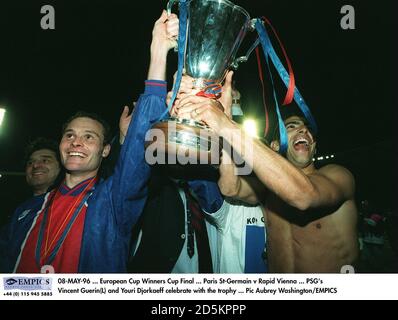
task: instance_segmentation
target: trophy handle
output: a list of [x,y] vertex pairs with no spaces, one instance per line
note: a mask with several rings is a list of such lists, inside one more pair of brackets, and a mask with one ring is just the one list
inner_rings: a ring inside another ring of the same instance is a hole
[[171,10],[175,2],[179,0],[169,0],[167,4],[167,15],[169,16],[171,14]]
[[[261,41],[257,38],[253,45],[250,48],[246,53],[246,55],[236,58],[231,64],[231,68],[235,70],[237,70],[239,66],[240,63],[247,62],[252,52],[257,46],[260,42]],[[248,22],[248,29],[251,33],[252,32],[255,30],[255,24],[257,20],[256,18],[252,19]],[[173,0],[169,0],[171,1]]]
[[[167,4],[167,9],[166,7],[167,15],[170,16],[172,8],[176,1],[179,1],[177,0],[169,0]],[[174,48],[174,52],[178,52],[178,41],[176,45]]]

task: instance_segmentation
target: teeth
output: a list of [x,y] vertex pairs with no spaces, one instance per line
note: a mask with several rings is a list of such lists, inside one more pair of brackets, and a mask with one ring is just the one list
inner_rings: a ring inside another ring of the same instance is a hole
[[301,138],[297,140],[294,144],[296,145],[303,142],[306,144],[307,147],[309,144],[308,140],[304,139],[305,138]]
[[69,156],[75,156],[84,157],[84,154],[79,152],[69,152],[69,154],[68,152]]

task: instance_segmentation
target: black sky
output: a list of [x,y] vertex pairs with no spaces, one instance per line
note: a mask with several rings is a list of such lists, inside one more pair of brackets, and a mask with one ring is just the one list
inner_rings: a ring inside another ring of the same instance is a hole
[[[5,122],[0,131],[0,171],[22,171],[23,148],[28,141],[38,136],[59,137],[61,125],[65,119],[78,110],[94,111],[104,116],[115,127],[123,105],[132,103],[141,92],[146,75],[152,26],[167,2],[158,0],[136,1],[117,0],[109,1],[41,1],[0,1],[0,104],[8,107]],[[359,180],[369,184],[367,192],[371,192],[370,178],[363,177],[374,161],[385,158],[384,176],[391,177],[392,163],[388,158],[392,156],[393,76],[393,11],[391,1],[369,1],[261,0],[242,1],[235,1],[247,10],[252,17],[266,16],[271,20],[286,48],[293,65],[297,85],[312,111],[320,128],[320,154],[339,153]],[[261,115],[261,96],[255,57],[235,73],[242,96],[242,105],[247,114]],[[40,28],[40,7],[49,3],[55,7],[56,30],[45,31]],[[343,30],[340,26],[340,8],[346,4],[353,5],[356,15],[356,30]],[[174,55],[169,73],[176,67]],[[280,101],[284,92],[279,92]]]

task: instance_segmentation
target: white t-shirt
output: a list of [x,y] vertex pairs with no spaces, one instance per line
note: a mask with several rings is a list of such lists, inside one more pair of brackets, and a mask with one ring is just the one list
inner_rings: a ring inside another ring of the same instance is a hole
[[266,235],[263,211],[260,205],[252,206],[236,200],[230,199],[226,199],[221,207],[216,213],[208,214],[208,218],[216,225],[218,233],[217,253],[218,257],[218,269],[213,271],[217,273],[262,273],[267,272],[266,255]]
[[[183,247],[178,259],[173,269],[172,268],[172,273],[199,273],[198,260],[196,238],[194,241],[194,255],[190,258],[187,252],[187,240],[188,235],[187,214],[187,203],[185,194],[183,189],[179,188],[179,193],[181,198],[183,202],[185,213],[185,235],[186,235]],[[210,249],[212,258],[213,271],[215,272],[219,268],[218,264],[217,247],[217,239],[218,233],[215,225],[211,223],[206,218],[206,224],[209,242]]]

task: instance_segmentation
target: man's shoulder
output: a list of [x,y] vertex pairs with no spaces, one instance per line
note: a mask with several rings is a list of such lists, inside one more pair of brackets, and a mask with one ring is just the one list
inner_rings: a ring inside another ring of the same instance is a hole
[[318,172],[331,181],[342,190],[344,190],[344,192],[346,199],[351,199],[354,197],[355,189],[355,179],[352,173],[346,168],[342,166],[335,164],[329,164],[319,169]]
[[45,198],[46,193],[41,195],[31,197],[26,200],[17,207],[15,211],[18,212],[24,211],[25,210],[34,208],[34,207],[42,204]]
[[23,221],[27,220],[25,218],[33,215],[39,211],[42,206],[44,202],[45,196],[47,194],[41,194],[43,195],[35,196],[29,198],[22,203],[14,210],[13,214],[10,218],[10,222],[14,223],[16,222]]
[[328,176],[333,175],[333,176],[338,174],[339,175],[343,175],[347,177],[348,178],[352,178],[353,180],[353,174],[346,168],[340,165],[336,164],[328,164],[318,169],[317,172],[324,175]]

